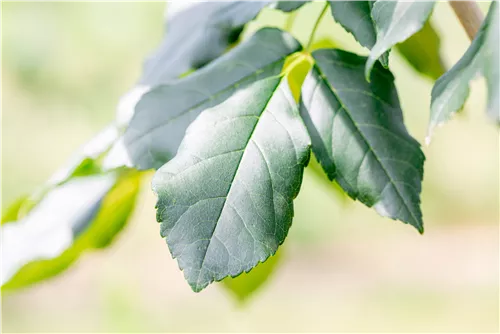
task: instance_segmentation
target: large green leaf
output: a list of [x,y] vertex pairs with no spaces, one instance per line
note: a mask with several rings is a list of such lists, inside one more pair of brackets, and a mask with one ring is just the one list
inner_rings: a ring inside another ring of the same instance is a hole
[[269,257],[267,261],[258,265],[251,271],[247,273],[243,273],[234,278],[230,277],[225,278],[222,282],[222,286],[232,294],[240,303],[244,302],[265,284],[275,271],[281,260],[282,254],[281,256],[282,250],[278,250],[274,256]]
[[447,120],[457,111],[462,108],[469,94],[469,82],[479,74],[485,77],[488,89],[488,114],[498,123],[500,123],[499,86],[499,63],[500,59],[499,48],[499,16],[498,3],[494,1],[491,5],[487,16],[481,27],[470,46],[462,57],[450,70],[437,80],[432,91],[431,111],[428,134],[428,140],[434,128]]
[[275,76],[280,73],[287,56],[301,49],[300,44],[287,33],[274,28],[265,28],[256,32],[253,36],[210,64],[188,76],[171,83],[158,86],[149,92],[142,96],[135,109],[135,113],[122,139],[112,150],[110,154],[123,157],[123,162],[113,158],[118,165],[122,164],[142,169],[158,168],[174,156],[189,124],[204,110],[220,103],[233,94],[237,89],[262,78]]
[[155,52],[145,62],[142,77],[140,81],[140,85],[154,85],[167,82],[178,77],[189,70],[201,67],[224,53],[230,44],[238,38],[245,24],[256,17],[259,12],[267,5],[285,11],[292,11],[303,5],[302,1],[293,2],[289,1],[280,2],[268,1],[234,1],[212,2],[193,2],[176,1],[168,3],[167,12],[167,31],[161,44]]
[[379,214],[408,223],[423,231],[422,216],[419,206],[424,156],[417,141],[410,136],[405,128],[392,73],[376,63],[371,76],[371,84],[365,80],[363,70],[366,58],[340,50],[324,49],[312,53],[316,62],[305,81],[302,89],[301,106],[301,113],[310,134],[315,155],[330,179],[335,179],[349,195],[370,207],[374,206]]
[[[348,32],[352,34],[357,41],[363,46],[370,49],[375,45],[377,34],[375,24],[371,16],[372,5],[373,1],[329,1],[332,15],[336,22],[343,26]],[[386,67],[388,66],[388,52],[385,52],[380,58],[381,63]]]
[[176,156],[156,172],[152,184],[158,196],[157,209],[157,218],[161,223],[161,235],[165,237],[173,257],[177,259],[186,279],[194,291],[200,291],[214,280],[218,281],[228,276],[235,276],[248,271],[274,254],[285,238],[293,218],[293,200],[299,192],[304,168],[309,159],[309,139],[288,86],[286,79],[276,77],[258,81],[236,92],[227,100],[215,107],[204,111],[189,127]]
[[416,71],[428,76],[436,81],[441,75],[445,73],[445,68],[442,62],[440,54],[440,40],[439,36],[429,21],[427,21],[424,25],[422,29],[403,42],[396,45],[396,48]]
[[404,41],[421,29],[431,13],[434,5],[434,1],[400,1],[378,0],[373,6],[371,14],[377,30],[377,37],[376,42],[371,51],[366,64],[365,73],[365,77],[369,80],[371,70],[377,60],[386,52],[395,45]]

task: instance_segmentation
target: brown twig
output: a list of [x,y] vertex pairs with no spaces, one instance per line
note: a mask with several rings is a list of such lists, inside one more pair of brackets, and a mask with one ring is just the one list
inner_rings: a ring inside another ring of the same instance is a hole
[[470,40],[472,41],[479,29],[484,18],[484,15],[475,1],[448,1],[465,30]]

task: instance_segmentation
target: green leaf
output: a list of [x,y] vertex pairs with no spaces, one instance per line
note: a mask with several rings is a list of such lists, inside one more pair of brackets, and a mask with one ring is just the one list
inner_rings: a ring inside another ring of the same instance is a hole
[[271,8],[274,8],[280,10],[284,12],[291,12],[296,10],[305,4],[309,2],[307,1],[278,1],[271,5]]
[[422,29],[403,42],[396,45],[396,48],[415,70],[435,80],[439,78],[446,71],[440,56],[440,38],[429,21],[427,21],[424,25]]
[[[295,52],[301,50],[300,44],[286,32],[273,28],[265,28],[256,32],[253,36],[210,64],[188,76],[171,83],[158,86],[142,96],[136,107],[135,113],[122,139],[109,154],[124,156],[123,162],[117,163],[142,169],[158,168],[174,156],[189,124],[204,110],[220,103],[233,94],[238,88],[243,87],[262,78],[276,76],[281,72],[286,57]],[[118,155],[115,151],[123,152]]]
[[331,180],[336,179],[340,185],[353,199],[357,199],[369,207],[373,206],[379,214],[413,225],[421,232],[423,231],[422,216],[419,206],[424,156],[417,141],[410,136],[405,128],[393,77],[391,73],[379,64],[375,64],[370,83],[365,80],[363,70],[366,58],[340,50],[324,49],[312,53],[316,62],[305,81],[302,89],[301,106],[301,113],[311,136],[313,152]]
[[485,77],[488,89],[488,114],[498,123],[500,123],[499,86],[500,79],[499,76],[499,16],[498,3],[494,1],[491,4],[488,14],[470,46],[462,57],[450,70],[437,80],[432,90],[431,111],[427,140],[429,141],[435,127],[443,123],[447,120],[456,112],[462,108],[469,94],[469,82],[479,74]]
[[237,40],[245,24],[254,19],[263,8],[269,5],[283,11],[292,11],[300,7],[305,2],[241,1],[205,2],[169,2],[167,10],[167,31],[164,39],[158,49],[145,62],[142,76],[139,85],[155,85],[167,82],[178,77],[191,69],[196,69],[201,67],[220,56],[226,51],[230,44]]
[[431,13],[434,6],[434,1],[397,1],[379,0],[374,3],[371,14],[377,30],[377,37],[376,42],[371,51],[366,64],[365,73],[367,81],[370,77],[370,72],[376,61],[378,59],[395,45],[404,41],[421,29]]
[[[329,1],[332,15],[335,21],[342,25],[347,32],[351,33],[358,42],[363,46],[370,49],[375,45],[377,34],[375,24],[371,16],[372,5],[373,1]],[[379,58],[384,67],[388,67],[388,51]]]
[[156,172],[152,182],[154,191],[158,195],[157,218],[161,225],[161,236],[165,237],[173,257],[177,259],[186,279],[194,291],[198,292],[212,282],[230,276],[234,277],[249,270],[275,253],[285,238],[293,218],[293,200],[299,192],[304,168],[309,160],[309,139],[288,86],[286,79],[277,77],[257,81],[236,92],[227,100],[215,107],[204,111],[189,127],[176,156]]
[[240,303],[244,302],[265,284],[272,275],[281,261],[281,250],[278,250],[274,256],[270,256],[266,262],[259,264],[251,271],[247,273],[243,273],[234,278],[230,277],[225,278],[222,282],[222,286],[232,294]]
[[93,248],[101,248],[107,246],[124,226],[133,208],[138,189],[140,179],[138,173],[131,173],[122,176],[118,179],[118,183],[114,185],[115,175],[105,175],[74,178],[69,182],[52,190],[26,217],[16,222],[9,222],[2,226],[2,289],[11,289],[26,286],[54,276],[68,268],[83,252]]

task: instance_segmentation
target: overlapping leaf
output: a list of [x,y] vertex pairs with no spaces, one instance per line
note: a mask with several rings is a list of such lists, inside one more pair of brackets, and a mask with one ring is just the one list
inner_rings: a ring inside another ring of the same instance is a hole
[[377,60],[393,46],[404,41],[421,29],[431,13],[434,5],[434,1],[400,1],[378,0],[373,4],[371,15],[376,27],[377,35],[376,42],[371,51],[366,64],[365,73],[365,77],[369,79],[371,70]]
[[303,170],[309,159],[309,140],[286,80],[278,77],[260,80],[235,92],[230,98],[213,108],[204,111],[189,127],[176,156],[156,172],[153,181],[153,189],[158,194],[157,217],[161,224],[161,235],[165,237],[173,257],[177,259],[186,279],[194,291],[199,291],[213,281],[229,276],[233,277],[248,271],[274,254],[285,238],[293,218],[293,199],[297,196],[302,180]]
[[158,168],[174,156],[188,126],[198,115],[202,111],[220,103],[233,94],[238,88],[262,78],[276,76],[281,72],[285,59],[289,55],[301,49],[300,44],[287,33],[274,28],[265,28],[256,32],[253,36],[205,67],[186,77],[171,83],[158,86],[143,96],[136,107],[135,113],[125,133],[124,137],[119,145],[127,150],[127,159],[122,163],[141,169]]
[[410,136],[405,128],[393,77],[391,73],[377,63],[373,70],[370,83],[365,80],[363,71],[366,58],[339,50],[325,49],[312,53],[316,62],[305,81],[302,89],[301,112],[311,137],[313,151],[330,179],[335,179],[350,196],[377,210],[381,215],[390,217],[412,225],[422,232],[423,228],[419,197],[423,172],[424,156],[418,143]]
[[[376,28],[371,15],[372,5],[373,1],[329,1],[332,15],[336,22],[342,25],[348,32],[352,34],[357,41],[363,46],[370,49],[375,45],[377,36]],[[379,58],[384,67],[388,67],[388,51]]]
[[255,17],[264,7],[269,5],[284,11],[293,11],[305,3],[301,1],[286,1],[282,2],[264,1],[235,1],[213,2],[187,2],[177,1],[168,3],[167,12],[167,31],[164,39],[157,50],[145,63],[140,85],[154,85],[167,82],[178,77],[189,70],[198,68],[218,57],[225,52],[228,46],[237,39],[244,25]]
[[494,1],[491,5],[487,16],[472,43],[460,60],[446,73],[438,79],[432,91],[431,112],[429,125],[428,138],[429,139],[434,128],[447,120],[456,112],[462,108],[469,94],[469,82],[479,74],[485,77],[488,89],[488,103],[487,107],[489,115],[498,123],[500,123],[499,86],[500,81],[499,72],[499,64],[500,60],[499,47],[499,28],[500,30],[498,3]]
[[446,71],[440,55],[440,40],[439,36],[429,21],[427,21],[421,30],[416,33],[403,42],[396,45],[396,48],[415,70],[435,80],[436,80]]

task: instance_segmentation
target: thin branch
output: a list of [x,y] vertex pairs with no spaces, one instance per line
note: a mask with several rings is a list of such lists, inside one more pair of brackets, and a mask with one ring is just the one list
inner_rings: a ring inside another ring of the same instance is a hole
[[484,15],[475,1],[449,1],[449,3],[461,23],[469,38],[472,41],[479,29],[484,18]]

